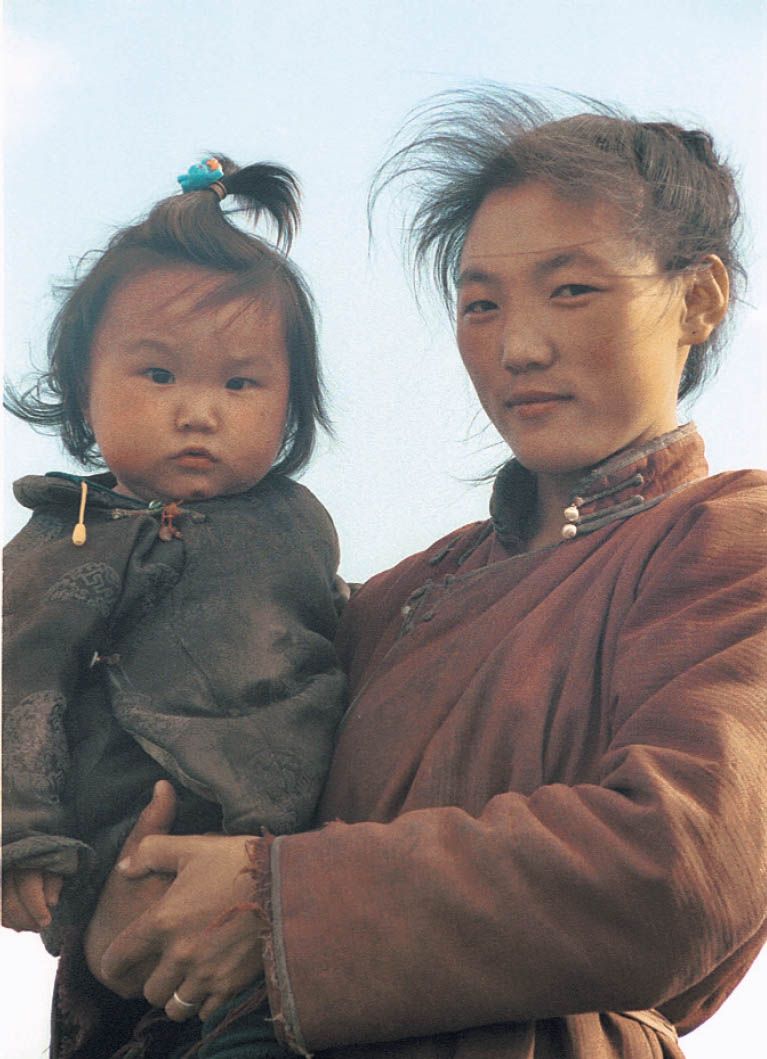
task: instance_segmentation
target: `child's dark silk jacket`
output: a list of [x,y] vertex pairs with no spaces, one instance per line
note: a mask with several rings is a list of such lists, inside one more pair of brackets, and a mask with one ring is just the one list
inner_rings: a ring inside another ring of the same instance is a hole
[[111,491],[112,475],[88,477],[85,546],[71,543],[81,496],[80,478],[54,474],[23,478],[14,485],[16,498],[35,514],[5,550],[3,743],[4,865],[47,869],[69,877],[46,945],[56,953],[66,926],[81,924],[128,831],[159,777],[170,778],[181,796],[177,831],[192,833],[223,829],[229,833],[289,832],[309,825],[327,769],[335,729],[343,711],[345,684],[332,644],[337,622],[337,538],[329,515],[306,487],[272,475],[244,494],[186,503],[174,522],[182,537],[164,541],[158,534],[161,512]]

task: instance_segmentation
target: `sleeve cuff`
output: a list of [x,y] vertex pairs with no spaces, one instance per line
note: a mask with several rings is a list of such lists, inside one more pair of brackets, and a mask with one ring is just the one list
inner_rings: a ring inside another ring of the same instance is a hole
[[264,971],[269,1005],[276,1038],[281,1045],[304,1057],[310,1057],[301,1033],[287,970],[280,914],[280,877],[279,848],[283,838],[266,835],[250,847],[251,868],[256,890],[255,898],[261,912],[269,923],[263,935],[263,949]]
[[13,868],[34,869],[52,872],[66,876],[72,876],[91,867],[95,860],[95,854],[92,848],[83,842],[63,836],[36,835],[8,842],[2,846],[2,862],[4,871]]

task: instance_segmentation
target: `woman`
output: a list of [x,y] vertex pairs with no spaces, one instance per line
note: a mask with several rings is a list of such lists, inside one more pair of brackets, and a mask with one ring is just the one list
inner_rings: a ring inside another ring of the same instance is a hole
[[[150,837],[135,845],[106,890],[87,942],[91,967],[124,996],[140,991],[175,1022],[204,1018],[263,969],[279,1036],[300,1055],[533,1059],[681,1056],[677,1036],[708,1018],[742,977],[765,939],[765,548],[765,475],[747,471],[708,477],[702,443],[693,425],[678,426],[677,406],[712,370],[732,289],[742,277],[735,246],[738,206],[731,173],[716,157],[708,134],[625,117],[605,107],[559,121],[529,97],[498,90],[439,102],[382,171],[378,189],[396,177],[412,176],[421,195],[412,226],[416,261],[431,264],[443,294],[455,306],[458,346],[481,402],[514,455],[495,478],[490,521],[458,530],[365,585],[347,607],[339,643],[355,696],[339,738],[316,832],[270,839]],[[163,790],[143,822],[144,831],[161,830],[173,810]],[[166,895],[145,912],[150,897],[167,885],[161,872],[178,873]],[[248,896],[255,902],[238,916],[220,917]],[[143,912],[114,942],[116,928]]]

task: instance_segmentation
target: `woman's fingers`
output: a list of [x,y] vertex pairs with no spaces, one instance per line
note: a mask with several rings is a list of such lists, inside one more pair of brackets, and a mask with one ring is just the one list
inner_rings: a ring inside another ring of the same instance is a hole
[[[173,993],[187,978],[186,969],[180,962],[166,960],[154,970],[145,983],[143,992],[146,999],[153,1007],[161,1008],[166,1006]],[[185,992],[180,993],[188,1002],[196,1006],[197,997],[188,982]],[[204,998],[206,990],[200,990],[200,1003]]]
[[177,874],[186,857],[194,848],[200,836],[173,836],[153,833],[133,844],[131,851],[120,859],[116,869],[128,879],[136,879],[151,873]]
[[174,822],[176,811],[176,797],[174,789],[168,781],[160,780],[154,785],[152,798],[142,811],[123,846],[120,857],[121,862],[130,857],[134,853],[140,842],[148,836],[160,834],[164,835],[168,833]]
[[162,941],[155,923],[152,909],[129,923],[111,943],[102,954],[100,962],[100,978],[111,988],[119,992],[114,984],[122,981],[135,982],[135,976],[131,974],[133,968],[150,966],[161,951]]
[[186,1021],[191,1018],[198,1017],[204,998],[197,1000],[190,1001],[186,999],[187,991],[185,988],[183,996],[180,989],[175,991],[165,1005],[165,1013],[171,1020],[181,1022]]
[[[124,998],[140,996],[146,979],[157,961],[160,943],[150,947],[145,961],[132,963],[128,972],[122,978],[108,977],[102,967],[102,958],[127,925],[139,919],[161,899],[171,883],[166,876],[153,875],[134,881],[113,870],[107,880],[85,934],[85,952],[89,968],[99,981]],[[165,833],[173,823],[176,801],[174,789],[167,781],[160,781],[155,785],[152,799],[142,812],[123,846],[121,857],[128,857],[148,835]]]
[[204,1000],[199,1009],[198,1016],[203,1021],[211,1017],[215,1011],[229,1000],[235,994],[211,994]]
[[164,895],[170,884],[168,876],[152,875],[137,881],[127,880],[114,870],[108,878],[86,932],[85,939],[85,953],[90,970],[103,984],[124,998],[140,996],[145,982],[157,962],[161,943],[157,941],[143,964],[132,964],[130,973],[120,978],[108,978],[103,968],[103,957],[111,945],[128,925],[144,916]]

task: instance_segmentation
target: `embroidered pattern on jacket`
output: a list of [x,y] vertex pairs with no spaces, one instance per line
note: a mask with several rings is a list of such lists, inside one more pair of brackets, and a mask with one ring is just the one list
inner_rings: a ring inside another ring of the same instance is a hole
[[94,608],[107,617],[120,592],[120,577],[114,569],[105,563],[90,561],[69,571],[58,580],[44,595],[43,602],[60,601],[75,601]]

